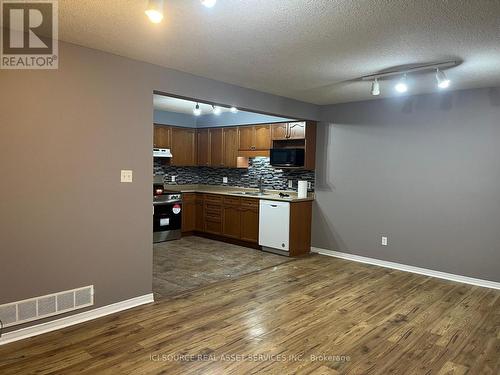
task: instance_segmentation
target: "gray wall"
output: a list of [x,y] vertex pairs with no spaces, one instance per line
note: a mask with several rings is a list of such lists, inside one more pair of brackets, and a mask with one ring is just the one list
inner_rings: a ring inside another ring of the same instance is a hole
[[[324,107],[322,113],[325,122],[319,126],[318,135],[316,186],[317,200],[315,206],[313,229],[313,246],[494,281],[500,280],[500,87],[384,100],[378,100]],[[379,246],[382,233],[389,235],[389,247]]]
[[[59,71],[0,71],[0,240],[0,304],[6,303],[94,283],[96,292],[96,307],[149,293],[152,288],[152,216],[151,197],[153,94],[155,90],[222,103],[230,103],[267,112],[309,118],[318,118],[317,106],[254,91],[65,43],[60,43]],[[134,182],[126,185],[119,182],[120,169],[134,169]]]
[[196,128],[196,116],[182,113],[171,112],[169,111],[154,110],[153,119],[154,123],[185,127]]

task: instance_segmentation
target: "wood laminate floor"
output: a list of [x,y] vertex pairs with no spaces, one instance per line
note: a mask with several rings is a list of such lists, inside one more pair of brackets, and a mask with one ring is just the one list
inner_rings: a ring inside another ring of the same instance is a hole
[[0,347],[0,374],[210,374],[438,374],[500,374],[500,291],[472,286],[323,256],[316,255],[213,284],[172,298],[55,332]]
[[278,265],[294,259],[253,249],[195,236],[189,236],[177,240],[154,244],[153,251],[153,290],[156,300],[177,295],[181,293],[208,285],[212,283],[228,279],[233,279],[242,275]]

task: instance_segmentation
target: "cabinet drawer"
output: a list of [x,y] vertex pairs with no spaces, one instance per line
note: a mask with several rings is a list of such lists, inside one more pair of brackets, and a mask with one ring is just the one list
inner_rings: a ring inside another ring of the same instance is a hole
[[242,198],[241,201],[241,206],[247,208],[253,208],[258,209],[259,205],[259,199],[249,198]]
[[220,204],[222,203],[222,196],[220,195],[209,194],[205,194],[204,197],[205,202]]
[[206,220],[205,223],[205,231],[209,233],[217,234],[221,234],[222,230],[222,224],[221,222],[209,221]]
[[236,197],[231,197],[225,196],[223,199],[223,201],[224,205],[239,206],[240,204],[240,198]]

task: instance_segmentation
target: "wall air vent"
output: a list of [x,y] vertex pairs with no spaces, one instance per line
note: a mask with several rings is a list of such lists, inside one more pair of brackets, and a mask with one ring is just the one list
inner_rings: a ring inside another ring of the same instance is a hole
[[5,327],[17,325],[84,308],[94,304],[94,285],[84,287],[29,299],[0,305],[0,319]]

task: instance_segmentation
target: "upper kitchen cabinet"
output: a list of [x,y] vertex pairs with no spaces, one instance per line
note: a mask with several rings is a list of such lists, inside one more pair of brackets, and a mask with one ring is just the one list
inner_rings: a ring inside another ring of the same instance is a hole
[[162,125],[154,124],[154,134],[153,147],[156,148],[171,148],[171,127]]
[[173,127],[171,130],[171,150],[172,154],[171,163],[172,166],[197,166],[196,151],[196,133],[195,129],[187,128],[183,128]]
[[208,129],[197,129],[197,166],[210,166],[210,135]]
[[269,150],[271,146],[271,126],[267,124],[262,125],[244,126],[238,127],[238,149],[241,151]]
[[227,168],[237,168],[238,146],[238,128],[223,128],[223,166]]
[[272,126],[272,139],[275,140],[301,139],[305,139],[306,135],[306,122],[293,122],[289,123],[283,123],[277,124]]
[[273,124],[272,127],[272,140],[284,140],[288,138],[288,123],[281,123],[279,124]]
[[210,128],[209,131],[209,139],[210,161],[210,166],[215,167],[224,167],[223,140],[223,128]]

